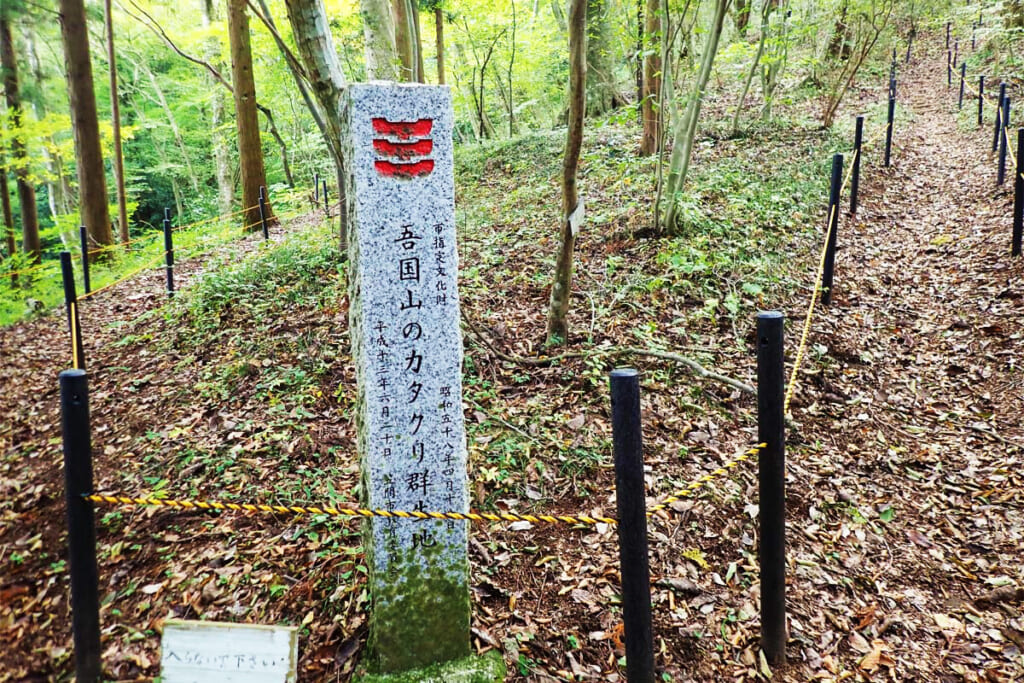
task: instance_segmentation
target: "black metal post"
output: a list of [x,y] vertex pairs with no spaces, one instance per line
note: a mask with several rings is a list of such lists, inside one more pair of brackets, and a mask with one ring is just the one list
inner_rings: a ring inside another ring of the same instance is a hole
[[758,415],[758,441],[764,445],[759,455],[759,494],[761,625],[761,647],[770,665],[779,665],[785,662],[786,628],[785,578],[785,450],[784,401],[785,387],[783,349],[784,317],[781,312],[760,312],[757,317]]
[[320,178],[319,173],[314,173],[314,201],[319,204],[319,197],[320,193],[319,189],[320,185]]
[[85,360],[80,321],[71,255],[69,251],[61,251],[60,260],[62,275],[68,328],[71,335],[72,347],[72,368],[85,370]]
[[946,35],[945,46],[947,50],[950,48],[951,28],[951,22],[947,22],[946,27]]
[[1017,135],[1017,157],[1015,183],[1013,226],[1011,255],[1020,257],[1022,250],[1022,236],[1024,236],[1024,128],[1020,128]]
[[266,193],[264,185],[259,187],[259,210],[263,234],[265,240],[269,240],[269,233],[268,224],[266,216]]
[[952,60],[952,51],[947,48],[947,88],[950,88],[952,83],[952,73],[953,69]]
[[966,63],[964,62],[960,64],[959,100],[958,105],[958,109],[962,110],[964,98],[965,90],[966,67]]
[[1008,95],[1003,101],[1001,131],[999,137],[999,151],[997,177],[997,185],[1001,185],[1005,182],[1006,163],[1008,144],[1008,140],[1011,105],[1011,99]]
[[853,158],[853,164],[851,178],[850,209],[851,214],[855,214],[858,207],[859,181],[861,163],[863,138],[864,116],[856,116],[855,135]]
[[326,180],[322,180],[322,195],[324,204],[325,216],[330,217],[329,204],[327,186]]
[[90,279],[88,237],[86,225],[80,225],[80,235],[81,253],[83,280],[83,289],[85,294],[91,293]]
[[175,290],[174,283],[174,275],[173,271],[174,265],[173,238],[173,232],[171,227],[170,212],[170,208],[165,208],[164,213],[163,225],[165,254],[165,263],[167,292],[169,296],[173,296]]
[[952,62],[953,67],[955,68],[959,62],[959,41],[957,38],[954,43],[954,46]]
[[835,154],[833,158],[827,218],[827,244],[822,283],[821,301],[823,305],[830,305],[832,292],[837,239],[839,204],[844,158],[842,154]]
[[76,680],[83,683],[99,683],[101,674],[101,663],[98,578],[93,504],[82,497],[92,492],[91,436],[86,372],[80,369],[62,371],[59,376],[68,534],[72,621]]
[[909,64],[911,57],[912,44],[914,35],[912,31],[908,36],[908,41],[906,55],[905,59],[905,63]]
[[977,26],[976,24],[972,26],[972,35],[971,46],[972,52],[976,50],[976,34]]
[[894,123],[895,107],[896,101],[894,97],[890,97],[888,103],[887,122],[886,139],[884,159],[884,167],[891,167],[891,155]]
[[998,144],[1000,133],[1003,102],[1006,96],[1006,82],[1000,83],[998,100],[996,110],[992,147],[992,152],[996,152],[998,148]]
[[643,466],[639,374],[635,369],[616,369],[610,375],[612,414],[612,427],[618,520],[618,525],[627,679],[630,683],[655,683],[653,643],[644,477]]
[[985,79],[984,75],[979,76],[978,101],[978,113],[977,124],[979,128],[983,125],[984,103],[984,95]]

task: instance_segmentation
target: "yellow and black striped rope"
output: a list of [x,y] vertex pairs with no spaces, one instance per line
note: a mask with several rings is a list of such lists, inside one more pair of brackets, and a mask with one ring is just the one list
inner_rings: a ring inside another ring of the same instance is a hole
[[520,522],[576,525],[618,524],[616,519],[608,517],[593,517],[585,515],[531,515],[511,513],[451,512],[428,512],[324,506],[292,506],[261,504],[145,498],[93,494],[84,496],[86,500],[98,503],[131,506],[154,507],[164,507],[177,509],[251,512],[289,514],[321,514],[353,518],[377,518],[423,520],[448,520],[482,522]]
[[687,498],[692,498],[703,488],[719,477],[723,477],[743,463],[758,455],[767,445],[762,443],[747,450],[721,466],[668,496],[659,503],[648,509],[648,517],[660,511],[668,509],[669,505]]

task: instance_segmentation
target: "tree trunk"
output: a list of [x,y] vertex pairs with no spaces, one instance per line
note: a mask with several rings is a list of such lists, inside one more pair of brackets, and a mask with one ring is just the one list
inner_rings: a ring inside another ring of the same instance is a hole
[[445,82],[445,74],[444,59],[445,55],[444,36],[444,13],[439,3],[434,9],[437,61],[438,83],[444,86]]
[[662,27],[660,0],[647,0],[645,15],[645,38],[643,68],[642,110],[643,130],[641,142],[641,156],[648,156],[656,153],[661,136],[660,115],[658,108],[662,83],[661,43]]
[[[224,95],[222,90],[218,88],[214,78],[208,72],[204,72],[204,81],[210,88],[210,97],[211,119],[210,123],[216,181],[218,189],[218,205],[221,215],[231,212],[234,198],[234,187],[230,156],[225,134],[221,127],[224,117]],[[216,67],[218,71],[222,70],[220,62],[220,41],[211,33],[205,44],[204,57]],[[209,30],[216,18],[215,0],[202,0],[202,26]]]
[[739,120],[754,76],[761,67],[761,61],[764,51],[770,26],[770,18],[773,7],[771,0],[766,0],[762,11],[759,41],[757,50],[747,75],[737,104],[732,123],[732,135],[737,135],[739,131]]
[[413,39],[414,54],[416,66],[416,82],[422,83],[426,83],[424,66],[424,62],[422,44],[421,27],[418,0],[409,0],[411,10],[410,17]]
[[111,105],[111,115],[114,147],[113,166],[118,208],[118,229],[120,241],[127,247],[130,239],[127,213],[120,117],[118,95],[118,83],[112,19],[111,0],[105,0],[104,8]]
[[611,50],[612,40],[608,24],[606,0],[588,0],[587,17],[587,69],[589,76],[588,82],[587,115],[599,116],[611,110],[615,105],[617,94]]
[[673,231],[676,227],[678,200],[677,194],[682,190],[692,156],[698,122],[706,86],[710,77],[729,3],[729,0],[716,0],[713,24],[707,35],[700,69],[689,98],[687,109],[684,115],[676,124],[673,143],[673,148],[666,183],[666,212],[662,224],[665,230]]
[[23,250],[30,255],[33,262],[39,262],[41,258],[41,246],[39,232],[35,189],[29,178],[27,153],[21,128],[23,114],[20,97],[17,68],[8,10],[0,7],[0,64],[3,70],[3,82],[7,105],[13,127],[11,139],[12,165],[15,174],[21,213]]
[[2,207],[4,235],[4,241],[6,248],[6,257],[12,257],[17,251],[12,208],[10,198],[7,175],[8,170],[3,153],[0,150],[0,203]]
[[[64,168],[63,160],[58,152],[51,152],[49,148],[56,150],[59,144],[56,135],[49,135],[49,145],[43,145],[42,150],[45,165],[52,177],[46,180],[48,203],[52,216],[67,214],[71,211],[70,206],[74,199]],[[44,119],[47,113],[44,99],[45,85],[45,77],[36,51],[34,33],[23,26],[22,37],[24,42],[26,58],[34,79],[34,86],[31,99],[37,121]]]
[[[239,155],[243,210],[243,223],[251,230],[259,229],[260,218],[259,205],[259,188],[267,184],[258,121],[250,42],[249,24],[245,0],[228,0],[228,29],[231,55]],[[266,210],[270,211],[268,202]]]
[[737,31],[741,37],[745,37],[747,26],[748,26],[753,3],[752,0],[737,0],[735,16],[735,23]]
[[[323,111],[328,130],[325,141],[335,163],[339,201],[339,242],[342,253],[346,253],[347,201],[345,194],[345,164],[341,144],[341,122],[340,99],[346,84],[333,44],[325,9],[322,0],[286,0],[286,7],[298,51],[304,63],[309,81],[318,102]],[[368,61],[370,51],[367,47]]]
[[392,7],[395,32],[395,39],[398,56],[400,61],[399,70],[399,80],[406,82],[417,82],[417,66],[415,42],[415,30],[412,24],[412,10],[410,4],[411,0],[392,0]]
[[86,227],[93,246],[108,246],[114,243],[109,217],[108,202],[91,65],[84,0],[60,0],[59,4],[72,123],[74,131],[79,188],[80,222]]
[[[367,80],[379,80],[392,81],[397,80],[398,68],[397,70],[398,57],[394,24],[388,0],[360,0],[360,14],[363,21]],[[306,2],[296,3],[305,6]]]
[[569,29],[569,112],[566,144],[563,161],[562,196],[562,205],[559,248],[547,319],[547,339],[550,344],[565,344],[568,339],[567,316],[572,284],[575,238],[584,217],[577,187],[577,173],[583,138],[583,129],[586,110],[587,40],[587,22],[588,0],[571,0],[568,23]]

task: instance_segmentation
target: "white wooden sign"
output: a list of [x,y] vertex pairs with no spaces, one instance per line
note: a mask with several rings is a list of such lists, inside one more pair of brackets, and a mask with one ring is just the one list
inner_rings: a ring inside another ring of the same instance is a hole
[[164,623],[161,653],[161,680],[165,683],[294,683],[296,679],[298,628],[274,626],[176,620],[169,620]]

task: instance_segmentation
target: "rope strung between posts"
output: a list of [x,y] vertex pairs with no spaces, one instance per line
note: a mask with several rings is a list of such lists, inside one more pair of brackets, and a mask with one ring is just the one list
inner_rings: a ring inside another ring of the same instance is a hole
[[82,496],[90,502],[132,506],[225,511],[257,512],[287,514],[321,514],[353,518],[375,518],[425,520],[448,520],[482,522],[521,522],[578,525],[617,524],[617,520],[610,517],[595,517],[584,515],[527,515],[514,513],[442,512],[402,511],[351,507],[315,506],[293,506],[166,499],[139,498],[93,494]]
[[81,360],[79,356],[79,351],[77,342],[78,336],[77,303],[72,300],[69,304],[69,313],[72,353],[72,365],[73,369],[81,369]]

